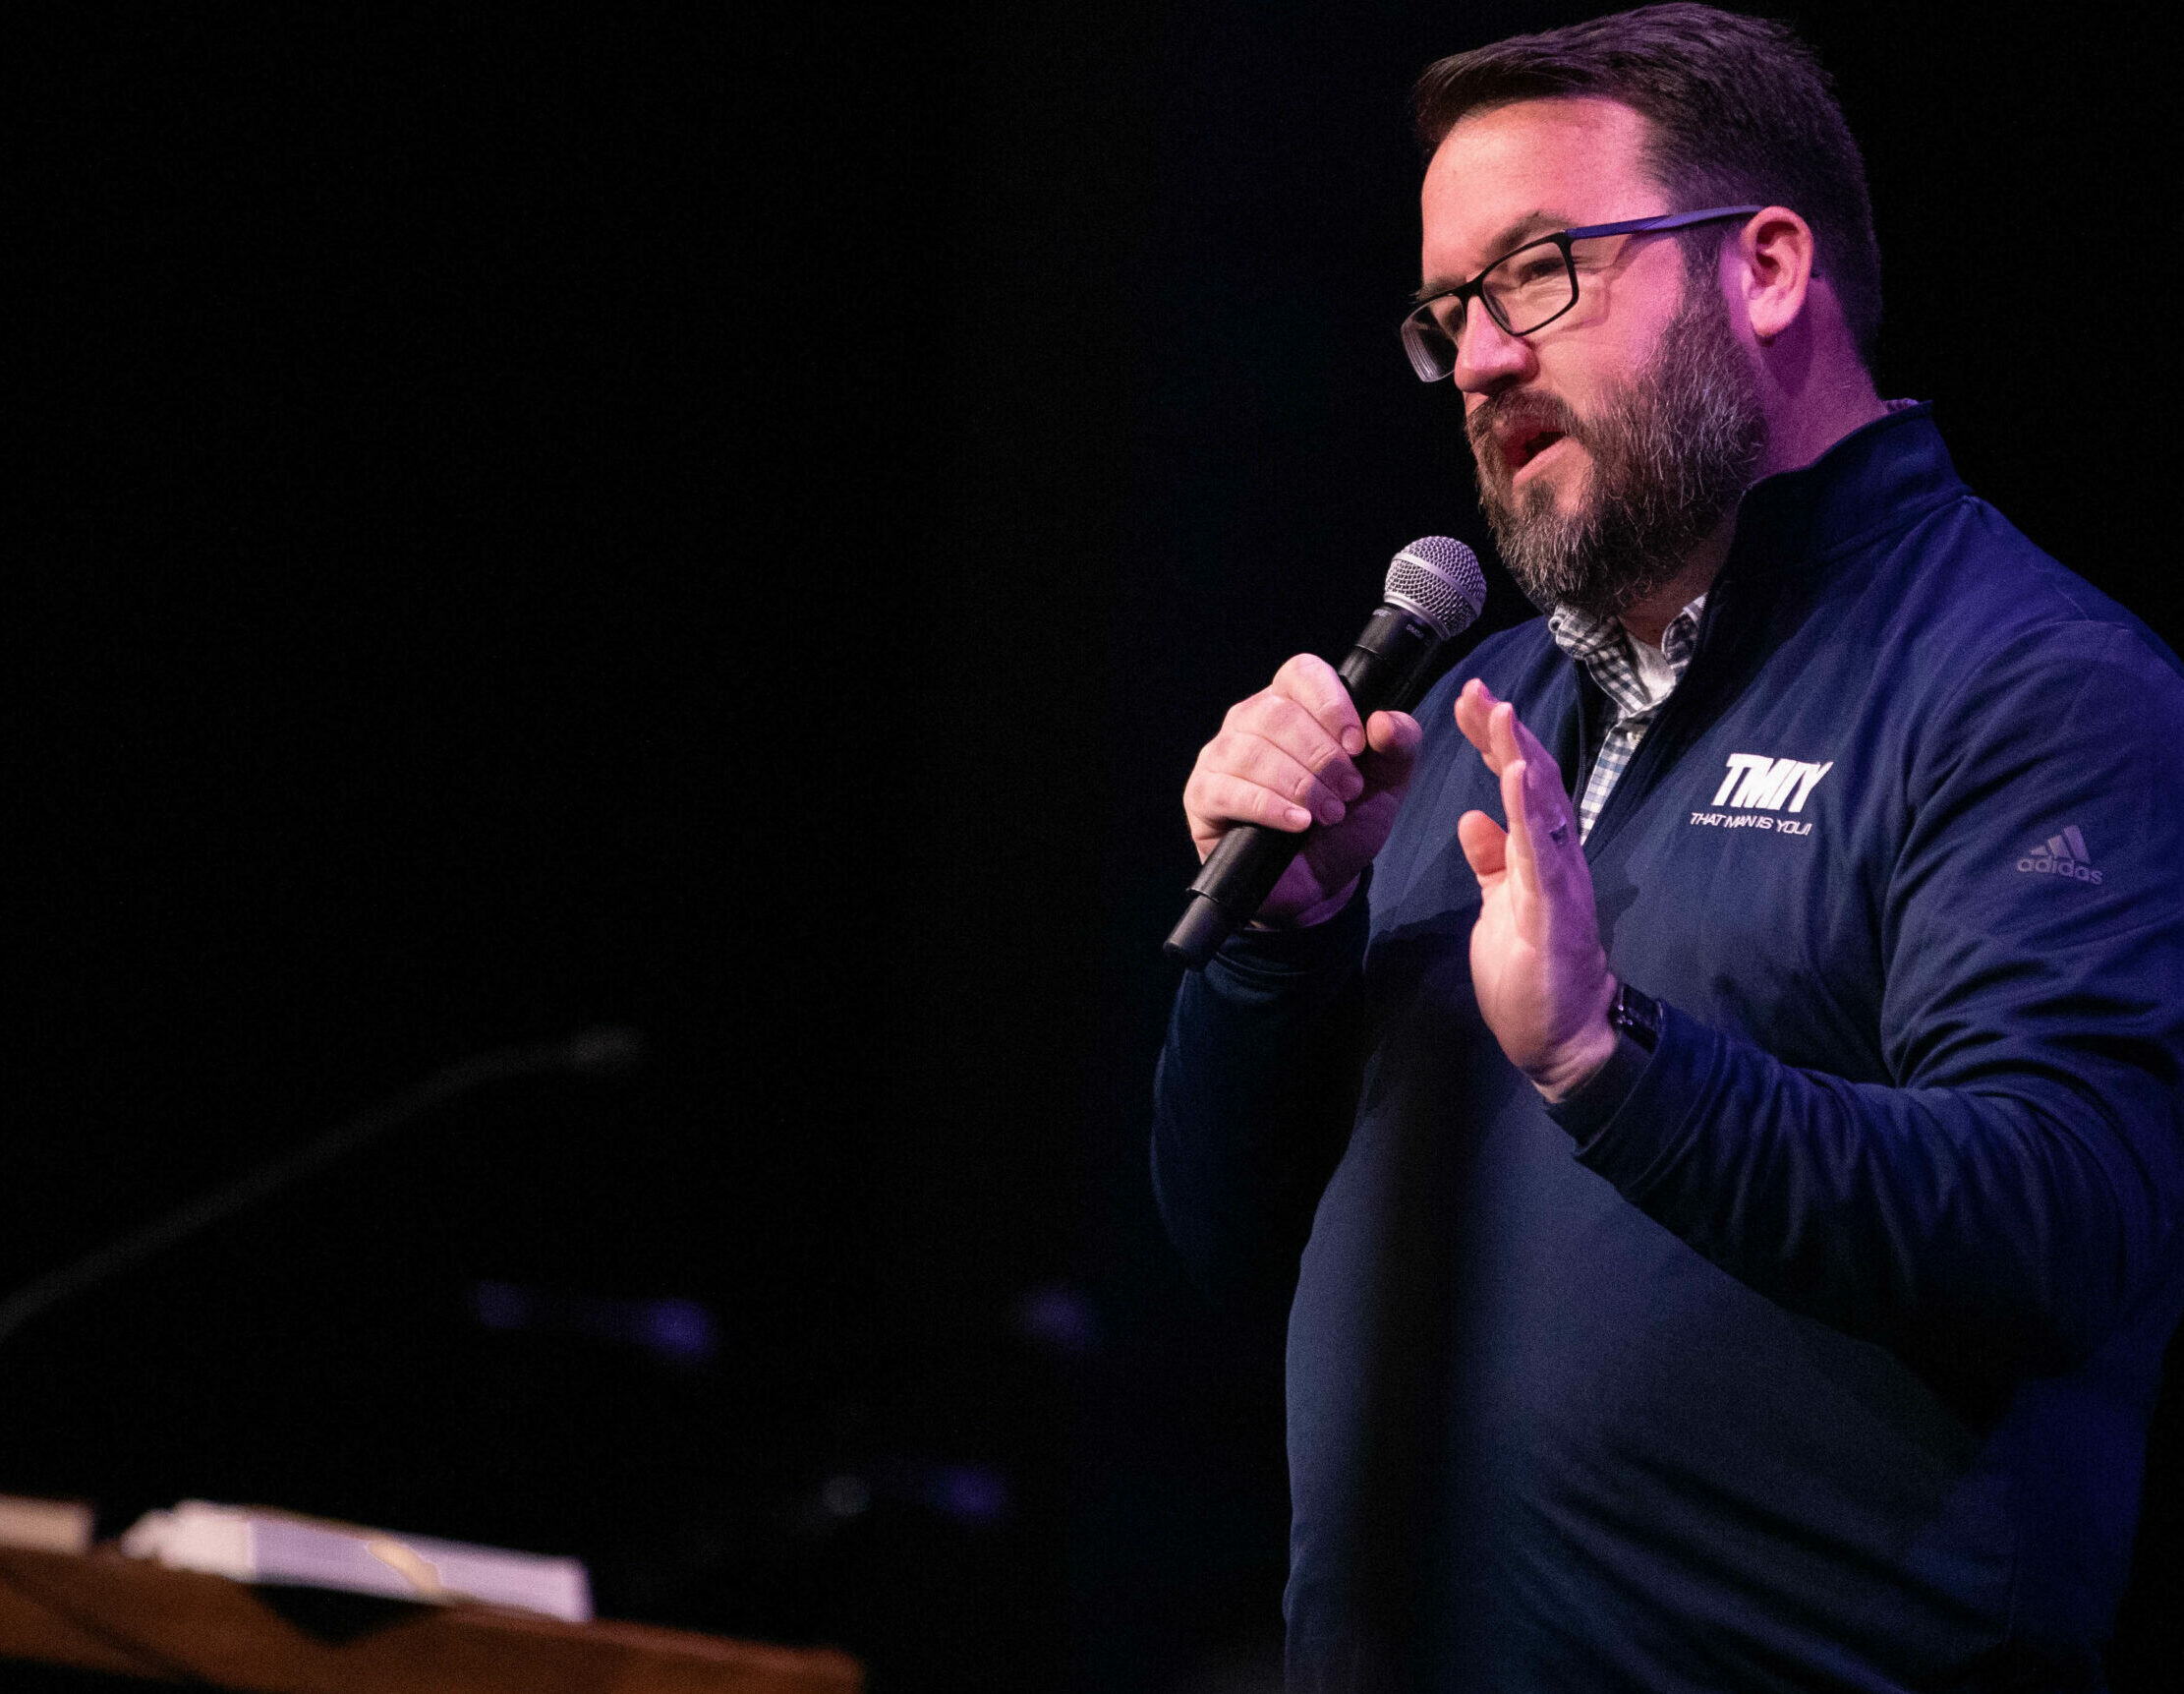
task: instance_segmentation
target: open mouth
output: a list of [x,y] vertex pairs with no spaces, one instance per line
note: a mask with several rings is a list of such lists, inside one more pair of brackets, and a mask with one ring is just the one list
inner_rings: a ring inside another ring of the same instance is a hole
[[1543,428],[1520,432],[1505,438],[1503,448],[1507,468],[1513,474],[1518,473],[1555,444],[1565,438],[1565,433],[1555,428]]

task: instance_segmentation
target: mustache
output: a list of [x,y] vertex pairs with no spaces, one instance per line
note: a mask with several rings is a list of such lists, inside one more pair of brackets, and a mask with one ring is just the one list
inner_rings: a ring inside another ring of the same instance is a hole
[[1532,390],[1511,389],[1488,397],[1465,419],[1465,428],[1475,457],[1483,463],[1497,458],[1497,439],[1509,433],[1551,430],[1583,441],[1588,432],[1573,408],[1556,396]]

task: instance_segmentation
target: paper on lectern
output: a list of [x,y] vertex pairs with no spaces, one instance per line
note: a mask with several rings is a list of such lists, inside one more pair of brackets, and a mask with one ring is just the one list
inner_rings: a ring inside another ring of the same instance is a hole
[[588,1574],[581,1561],[393,1533],[281,1512],[189,1500],[168,1511],[147,1512],[121,1540],[122,1550],[129,1555],[247,1582],[315,1587],[431,1603],[473,1600],[579,1622],[592,1618]]

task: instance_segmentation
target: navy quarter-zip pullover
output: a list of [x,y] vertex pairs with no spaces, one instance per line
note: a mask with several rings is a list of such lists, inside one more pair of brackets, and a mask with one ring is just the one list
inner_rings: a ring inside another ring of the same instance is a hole
[[1925,406],[1897,411],[1748,494],[1687,668],[1585,840],[1609,968],[1668,1007],[1656,1052],[1624,1043],[1606,1072],[1553,1111],[1503,1056],[1475,1009],[1467,954],[1479,897],[1455,830],[1467,808],[1501,816],[1497,787],[1451,720],[1463,677],[1481,675],[1581,782],[1603,703],[1537,619],[1485,641],[1421,706],[1425,742],[1403,812],[1359,899],[1315,929],[1242,934],[1179,989],[1156,1086],[1153,1178],[1171,1237],[1209,1283],[1240,1289],[1296,1276],[1289,1322],[1291,1686],[1311,1691],[2092,1688],[2129,1560],[2148,1418],[2180,1305],[2180,1064],[2184,1064],[2184,690],[2176,660],[2139,621],[2043,555],[1962,485]]

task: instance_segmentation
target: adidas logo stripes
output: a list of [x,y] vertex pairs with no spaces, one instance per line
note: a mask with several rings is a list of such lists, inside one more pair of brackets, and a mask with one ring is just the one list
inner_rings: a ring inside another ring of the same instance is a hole
[[2019,872],[2055,874],[2084,883],[2098,884],[2102,881],[2102,873],[2091,867],[2085,840],[2077,826],[2071,825],[2016,861]]

